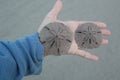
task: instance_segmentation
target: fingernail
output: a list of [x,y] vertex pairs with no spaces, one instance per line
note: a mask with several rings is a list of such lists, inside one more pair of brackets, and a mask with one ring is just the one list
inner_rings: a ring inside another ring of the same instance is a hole
[[110,41],[106,40],[105,39],[105,43],[108,43]]
[[96,61],[100,60],[99,59],[99,58],[95,56],[92,58]]
[[112,33],[109,31],[107,31],[107,34],[110,35]]

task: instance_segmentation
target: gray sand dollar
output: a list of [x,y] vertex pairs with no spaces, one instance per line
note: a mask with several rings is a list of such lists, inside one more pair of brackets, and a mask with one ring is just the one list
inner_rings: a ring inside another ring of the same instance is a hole
[[98,48],[100,45],[102,40],[102,36],[100,28],[95,24],[93,23],[84,23],[80,25],[79,25],[75,32],[75,40],[78,46],[78,48],[83,49],[87,48],[86,49]]
[[73,35],[69,28],[65,25],[62,23],[57,22],[53,22],[48,24],[41,30],[41,31],[39,35],[40,35],[40,40],[44,47],[45,51],[45,53],[49,54],[53,55],[51,54],[57,55],[66,54],[68,51],[71,45],[72,41],[72,35]]

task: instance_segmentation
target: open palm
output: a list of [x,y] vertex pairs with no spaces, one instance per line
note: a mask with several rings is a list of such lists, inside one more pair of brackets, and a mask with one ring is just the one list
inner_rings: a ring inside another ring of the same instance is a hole
[[[97,25],[98,25],[101,30],[102,34],[106,36],[108,36],[112,33],[110,31],[106,29],[106,24],[101,22],[91,21],[62,21],[57,19],[57,17],[63,6],[62,1],[61,0],[57,0],[57,1],[53,8],[47,15],[40,26],[38,30],[38,32],[40,32],[44,26],[50,23],[55,22],[59,22],[64,24],[68,26],[73,33],[75,33],[75,31],[79,24],[80,25],[84,23],[89,23],[87,22],[92,23],[93,23]],[[98,60],[98,56],[92,54],[84,50],[82,50],[78,49],[77,43],[76,43],[74,39],[73,39],[72,43],[68,52],[68,54],[75,55],[77,55],[85,58],[88,59],[96,61]],[[100,44],[108,44],[108,40],[104,39],[102,39],[102,43]]]

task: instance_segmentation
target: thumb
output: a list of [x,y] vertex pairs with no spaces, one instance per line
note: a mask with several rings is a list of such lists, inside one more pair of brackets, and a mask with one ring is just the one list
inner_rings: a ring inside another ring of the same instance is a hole
[[62,7],[62,1],[61,0],[57,0],[57,1],[53,8],[47,15],[44,19],[38,30],[38,32],[40,32],[44,26],[45,25],[56,20],[56,18],[60,11]]
[[57,0],[52,10],[48,13],[47,17],[49,18],[56,19],[61,10],[63,5],[61,0]]

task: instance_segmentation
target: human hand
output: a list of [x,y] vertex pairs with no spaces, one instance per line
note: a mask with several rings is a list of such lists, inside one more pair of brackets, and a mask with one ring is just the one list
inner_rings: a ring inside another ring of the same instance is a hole
[[[53,25],[51,23],[57,22],[58,23],[63,23],[60,25],[64,25],[62,27],[62,29],[66,30],[65,29],[67,30],[63,32],[65,33],[69,33],[71,35],[64,35],[68,37],[66,38],[65,36],[65,40],[66,39],[70,41],[65,42],[65,44],[63,43],[58,44],[61,45],[59,44],[64,45],[62,46],[63,50],[62,48],[63,52],[65,49],[65,53],[67,51],[66,55],[67,54],[73,55],[77,55],[85,58],[88,59],[96,61],[98,60],[98,56],[92,54],[84,50],[78,48],[78,44],[76,43],[75,36],[75,32],[78,27],[79,26],[86,23],[91,23],[95,24],[99,27],[102,34],[103,35],[108,36],[112,33],[110,31],[106,29],[106,24],[101,22],[87,21],[62,21],[57,19],[57,17],[61,10],[63,6],[62,2],[60,1],[62,0],[57,0],[57,1],[53,8],[47,15],[40,26],[38,30],[38,32],[40,36],[40,38],[43,38],[41,37],[45,35],[40,35],[42,34],[41,33],[44,29],[46,26],[47,25],[48,27],[48,23],[49,24]],[[102,39],[101,44],[108,44],[108,40],[104,39]],[[45,52],[45,55],[49,55],[49,51],[48,50],[46,54]],[[50,32],[54,35],[55,34],[54,31]],[[68,45],[65,47],[64,47],[65,45]],[[47,44],[52,43],[50,42]],[[62,30],[60,29],[59,29],[57,30]],[[44,44],[42,41],[43,45],[44,45]],[[57,50],[55,49],[54,49],[52,50]],[[50,26],[49,28],[51,29]],[[49,44],[51,45],[53,44]],[[59,48],[61,48],[59,47],[57,47]],[[46,47],[45,49],[47,49]],[[56,27],[57,29],[57,26]],[[59,53],[59,50],[58,51]]]

